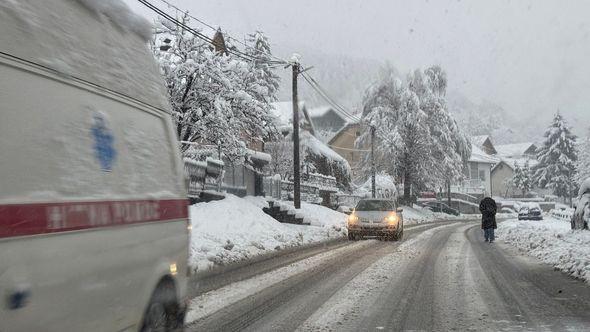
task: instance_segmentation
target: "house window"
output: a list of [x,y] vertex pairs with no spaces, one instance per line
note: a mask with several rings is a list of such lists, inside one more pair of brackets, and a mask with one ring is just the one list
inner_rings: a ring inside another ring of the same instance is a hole
[[479,179],[482,181],[486,181],[485,171],[483,170],[479,170]]
[[477,179],[478,177],[478,168],[476,164],[472,164],[471,166],[470,164],[470,179]]

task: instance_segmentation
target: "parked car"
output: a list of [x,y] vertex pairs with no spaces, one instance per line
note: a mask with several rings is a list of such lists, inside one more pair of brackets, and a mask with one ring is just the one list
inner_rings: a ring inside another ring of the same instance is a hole
[[117,3],[59,0],[37,1],[2,1],[0,13],[0,143],[0,295],[0,331],[150,331],[182,325],[188,272],[188,200],[178,142],[161,76],[147,45],[147,37],[124,25],[133,19]]
[[434,212],[438,212],[457,216],[461,213],[456,209],[450,207],[446,204],[441,202],[435,201],[430,201],[426,203],[423,206]]
[[542,220],[543,218],[542,214],[542,210],[539,204],[534,202],[530,202],[530,203],[523,204],[520,208],[518,215],[518,220]]
[[514,214],[517,212],[513,209],[508,207],[502,207],[500,211],[502,213]]
[[571,220],[571,229],[588,229],[590,220],[590,179],[586,179],[582,184],[578,193],[578,197],[575,201],[575,210]]
[[403,235],[403,209],[399,208],[394,201],[386,199],[364,199],[359,201],[352,213],[348,218],[347,228],[349,240],[355,240],[370,236],[389,241],[402,239]]

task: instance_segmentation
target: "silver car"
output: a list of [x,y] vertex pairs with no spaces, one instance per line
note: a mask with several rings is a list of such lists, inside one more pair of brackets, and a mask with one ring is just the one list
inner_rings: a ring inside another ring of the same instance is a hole
[[397,206],[395,202],[387,199],[362,199],[357,205],[349,217],[347,225],[349,240],[355,240],[370,236],[389,241],[396,240],[400,240],[403,236],[403,210]]

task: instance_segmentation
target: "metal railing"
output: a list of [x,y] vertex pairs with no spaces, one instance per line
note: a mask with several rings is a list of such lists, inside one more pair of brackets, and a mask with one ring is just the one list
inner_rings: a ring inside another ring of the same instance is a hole
[[485,186],[484,182],[480,179],[470,179],[462,181],[458,184],[451,186],[451,190],[454,192],[466,194],[485,194]]
[[224,163],[222,161],[210,158],[205,161],[198,161],[188,158],[183,158],[187,188],[188,190],[188,197],[199,197],[201,193],[206,190],[211,190],[220,191],[220,185],[223,174]]
[[[293,199],[294,186],[293,182],[280,179],[280,177],[276,176],[274,177],[265,177],[263,180],[263,185],[266,197],[271,197],[275,199],[288,201]],[[306,182],[300,184],[301,196],[301,200],[310,203],[318,204],[321,203],[322,199],[320,195],[320,187]]]

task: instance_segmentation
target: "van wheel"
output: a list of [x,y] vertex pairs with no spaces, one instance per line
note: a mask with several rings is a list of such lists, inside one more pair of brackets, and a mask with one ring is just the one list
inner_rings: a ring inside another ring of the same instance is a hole
[[142,323],[140,332],[164,332],[181,331],[184,319],[184,316],[180,309],[179,303],[176,298],[176,292],[174,282],[170,279],[164,279],[159,283],[154,292],[146,309]]
[[402,240],[403,236],[403,229],[395,236],[395,240],[397,241]]

